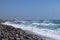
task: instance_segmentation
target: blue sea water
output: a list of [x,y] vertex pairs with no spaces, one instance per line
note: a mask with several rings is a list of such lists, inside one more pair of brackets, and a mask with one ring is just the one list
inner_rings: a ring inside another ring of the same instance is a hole
[[17,24],[23,24],[27,26],[29,26],[29,25],[33,27],[40,28],[45,28],[53,30],[56,30],[60,28],[60,20],[53,20],[47,21],[41,20],[39,21],[15,21],[12,23]]
[[37,34],[48,37],[53,38],[59,40],[60,40],[60,20],[41,20],[37,21],[29,20],[22,20],[18,21],[8,22],[2,23],[4,24],[13,26],[17,28],[22,28],[20,29],[31,31]]

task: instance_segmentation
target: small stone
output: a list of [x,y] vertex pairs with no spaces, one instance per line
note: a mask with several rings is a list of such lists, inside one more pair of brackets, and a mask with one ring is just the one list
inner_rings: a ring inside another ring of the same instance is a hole
[[20,35],[16,34],[17,37]]
[[20,40],[20,38],[16,38],[16,40]]

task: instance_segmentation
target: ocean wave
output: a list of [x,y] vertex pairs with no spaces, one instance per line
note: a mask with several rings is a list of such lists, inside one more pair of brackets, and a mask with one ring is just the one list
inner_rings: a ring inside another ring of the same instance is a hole
[[[59,29],[55,30],[46,29],[42,28],[39,28],[33,27],[29,25],[27,26],[23,24],[13,24],[10,22],[6,22],[2,24],[6,25],[10,25],[13,26],[17,28],[22,28],[20,29],[31,31],[35,33],[43,36],[52,38],[58,40],[60,40],[60,33]],[[48,23],[50,24],[42,23],[33,23],[31,24],[43,25],[47,26],[48,25],[54,25],[56,24]]]
[[38,25],[47,26],[52,25],[56,25],[58,24],[50,23],[33,23],[32,24]]

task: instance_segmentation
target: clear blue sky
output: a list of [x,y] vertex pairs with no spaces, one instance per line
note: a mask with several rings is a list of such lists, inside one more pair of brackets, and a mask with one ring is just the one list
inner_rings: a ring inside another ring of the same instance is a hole
[[60,0],[0,0],[0,18],[5,19],[60,19]]

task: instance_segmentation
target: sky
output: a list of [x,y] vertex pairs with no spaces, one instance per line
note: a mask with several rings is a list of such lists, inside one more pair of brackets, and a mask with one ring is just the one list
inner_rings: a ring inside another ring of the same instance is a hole
[[22,19],[35,20],[60,20],[60,0],[0,0],[0,19]]

